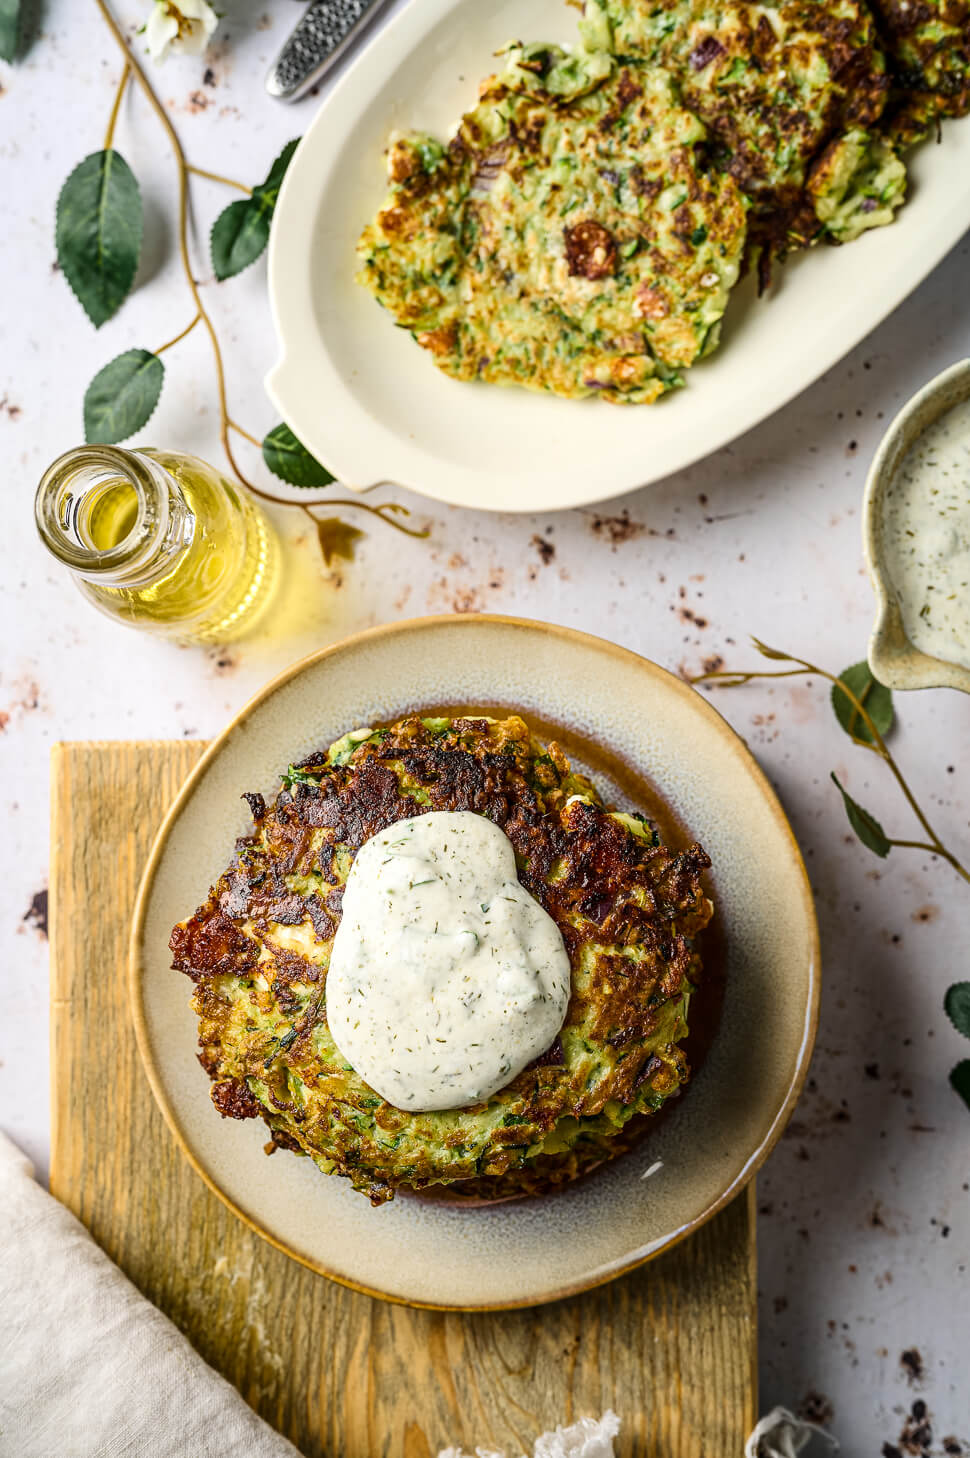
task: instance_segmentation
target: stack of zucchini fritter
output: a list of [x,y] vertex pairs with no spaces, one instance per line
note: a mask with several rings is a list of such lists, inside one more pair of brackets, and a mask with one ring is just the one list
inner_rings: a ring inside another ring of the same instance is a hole
[[[265,1119],[275,1146],[308,1155],[323,1172],[342,1175],[379,1205],[398,1190],[448,1186],[463,1198],[491,1200],[541,1192],[576,1177],[625,1149],[639,1123],[677,1093],[689,1074],[683,1049],[690,999],[702,968],[694,941],[714,910],[699,879],[711,862],[699,844],[673,851],[644,816],[609,810],[556,744],[543,745],[519,719],[412,718],[387,727],[353,732],[288,771],[274,805],[248,795],[256,826],[202,906],[172,932],[174,966],[192,978],[203,1065],[212,1079],[212,1100],[225,1117]],[[571,962],[571,996],[564,1025],[552,1046],[503,1088],[475,1106],[419,1113],[393,1107],[368,1086],[338,1049],[327,1022],[327,975],[349,870],[360,847],[376,833],[407,817],[442,809],[476,812],[498,824],[514,847],[519,880],[558,925]]]

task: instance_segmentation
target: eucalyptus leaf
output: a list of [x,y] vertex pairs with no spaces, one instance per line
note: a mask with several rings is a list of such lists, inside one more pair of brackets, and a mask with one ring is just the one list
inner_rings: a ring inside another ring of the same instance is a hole
[[116,443],[129,438],[146,424],[156,407],[163,385],[164,367],[159,357],[145,350],[132,349],[117,357],[99,371],[89,385],[84,398],[84,417],[85,439],[88,443]]
[[970,981],[962,981],[951,985],[946,992],[944,1000],[944,1007],[948,1017],[956,1030],[964,1036],[970,1039]]
[[213,269],[218,280],[222,281],[239,273],[256,261],[265,249],[269,237],[270,219],[250,198],[233,202],[220,213],[213,226],[210,236],[210,248]]
[[326,468],[311,455],[288,427],[281,423],[273,428],[265,437],[262,446],[264,461],[274,475],[292,485],[307,489],[319,489],[332,483],[336,479]]
[[269,237],[271,223],[283,178],[298,143],[297,139],[288,143],[273,163],[265,180],[254,187],[250,196],[232,203],[216,219],[210,237],[210,248],[213,268],[217,278],[222,281],[239,273],[256,261],[265,248]]
[[16,57],[20,36],[21,0],[0,0],[0,59],[13,63]]
[[775,660],[789,662],[793,661],[789,655],[766,645],[758,639],[753,637],[752,642],[757,651],[764,657]]
[[[884,738],[894,724],[894,714],[891,691],[873,677],[867,661],[861,661],[844,670],[838,677],[864,706],[879,734]],[[874,737],[851,701],[837,684],[833,684],[831,692],[832,707],[840,725],[853,739],[868,744],[874,743]]]
[[268,197],[272,195],[272,202],[274,206],[284,177],[300,140],[296,138],[287,143],[274,161],[266,178],[254,191],[262,193]]
[[970,1059],[959,1062],[952,1070],[948,1078],[953,1088],[960,1096],[970,1109]]
[[830,776],[842,796],[850,824],[861,842],[878,856],[884,858],[889,854],[891,843],[877,820],[854,800],[841,785],[833,771]]
[[115,314],[131,290],[137,270],[143,231],[141,197],[136,179],[121,154],[112,149],[91,154],[70,174],[59,195],[56,216],[56,244],[58,261],[66,279],[94,326],[98,328]]

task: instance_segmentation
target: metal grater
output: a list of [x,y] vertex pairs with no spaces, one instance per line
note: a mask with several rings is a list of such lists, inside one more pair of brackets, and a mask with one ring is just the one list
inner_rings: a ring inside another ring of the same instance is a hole
[[386,5],[390,0],[314,0],[281,50],[266,79],[266,89],[272,96],[288,101],[297,99],[324,76],[329,69]]

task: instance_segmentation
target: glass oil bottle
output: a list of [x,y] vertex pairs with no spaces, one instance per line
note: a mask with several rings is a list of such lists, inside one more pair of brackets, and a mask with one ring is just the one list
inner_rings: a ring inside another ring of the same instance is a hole
[[279,546],[271,524],[253,501],[208,464],[193,456],[152,449],[129,450],[93,444],[65,453],[47,469],[36,494],[35,513],[39,534],[50,552],[69,569],[82,593],[100,610],[126,624],[183,640],[207,643],[228,641],[249,631],[270,603],[278,572]]

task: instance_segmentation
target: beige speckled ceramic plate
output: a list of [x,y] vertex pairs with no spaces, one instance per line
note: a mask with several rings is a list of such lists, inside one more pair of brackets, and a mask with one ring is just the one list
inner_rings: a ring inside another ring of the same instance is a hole
[[[741,740],[700,695],[661,668],[608,642],[557,627],[501,617],[449,617],[409,621],[364,633],[307,658],[265,688],[211,746],[185,785],[159,834],[140,890],[132,936],[131,991],[138,1041],[157,1100],[194,1167],[221,1198],[266,1238],[320,1272],[378,1296],[419,1305],[472,1309],[537,1304],[596,1285],[650,1258],[700,1225],[742,1188],[776,1142],[801,1088],[814,1039],[818,996],[818,937],[810,890],[795,840],[774,793]],[[653,779],[688,830],[713,856],[715,893],[727,946],[727,994],[716,1040],[700,1071],[672,1112],[634,1151],[559,1194],[473,1210],[403,1198],[376,1210],[341,1179],[322,1176],[308,1160],[263,1154],[264,1131],[252,1123],[221,1120],[209,1100],[207,1079],[196,1061],[196,1031],[186,978],[171,971],[167,942],[172,925],[196,906],[230,859],[234,838],[249,827],[242,790],[273,791],[281,768],[350,728],[434,706],[514,709],[563,731],[573,753],[618,802],[636,777]]]

